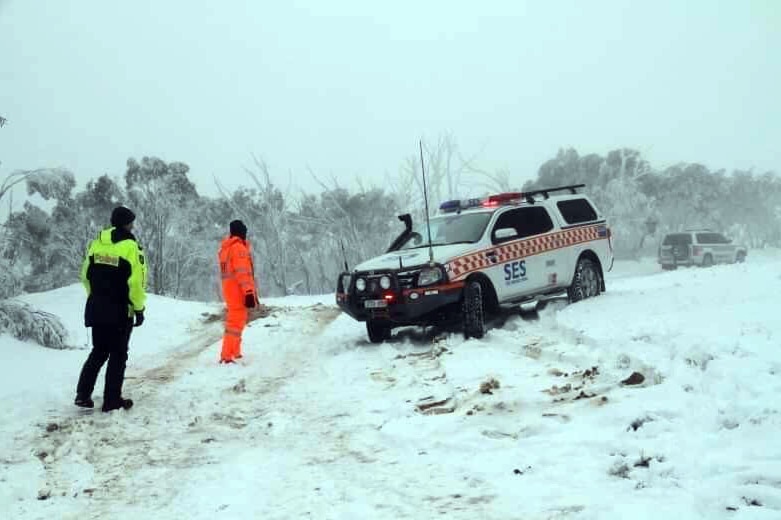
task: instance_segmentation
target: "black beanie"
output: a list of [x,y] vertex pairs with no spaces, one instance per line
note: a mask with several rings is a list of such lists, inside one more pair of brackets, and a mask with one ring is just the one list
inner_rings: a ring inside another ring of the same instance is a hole
[[115,227],[121,227],[131,223],[135,220],[135,214],[129,209],[123,206],[120,206],[115,208],[112,212],[111,219],[111,225]]
[[234,220],[229,223],[230,235],[233,236],[237,236],[243,239],[246,239],[247,232],[247,228],[244,223],[240,220]]

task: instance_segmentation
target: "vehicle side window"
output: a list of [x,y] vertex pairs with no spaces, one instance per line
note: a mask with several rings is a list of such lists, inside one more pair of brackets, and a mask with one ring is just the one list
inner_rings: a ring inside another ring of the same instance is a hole
[[595,210],[586,199],[572,199],[557,202],[557,206],[567,224],[577,224],[597,220],[597,214]]
[[[553,223],[547,210],[544,207],[538,206],[510,210],[500,215],[492,231],[492,242],[496,244],[512,240],[516,240],[548,232],[553,228]],[[514,229],[518,235],[504,238],[496,236],[496,230],[510,228]]]
[[700,244],[726,244],[730,241],[720,233],[714,233],[697,233],[696,236],[697,242]]

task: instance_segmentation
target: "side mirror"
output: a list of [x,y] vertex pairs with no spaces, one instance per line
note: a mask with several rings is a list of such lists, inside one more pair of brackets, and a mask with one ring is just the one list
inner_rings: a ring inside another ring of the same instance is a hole
[[499,241],[505,241],[514,238],[518,237],[518,231],[514,228],[499,228],[494,233],[495,239]]

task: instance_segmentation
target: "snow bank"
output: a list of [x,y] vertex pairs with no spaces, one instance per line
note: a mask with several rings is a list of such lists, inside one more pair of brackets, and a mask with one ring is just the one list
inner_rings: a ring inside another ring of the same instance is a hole
[[[777,252],[752,253],[747,264],[661,272],[653,262],[621,263],[607,276],[608,294],[570,306],[551,305],[537,315],[511,316],[480,341],[434,330],[402,329],[381,346],[368,344],[363,325],[338,312],[330,295],[263,300],[275,310],[246,329],[243,362],[233,366],[217,365],[221,323],[201,323],[201,316],[220,307],[150,298],[148,322],[134,332],[126,390],[138,403],[132,411],[80,416],[71,408],[72,390],[86,351],[52,351],[0,337],[0,360],[15,371],[0,384],[2,435],[9,440],[0,447],[0,507],[14,518],[58,517],[253,518],[487,518],[576,519],[781,517],[781,419],[777,397],[781,391],[781,320],[777,319],[781,271]],[[36,296],[45,310],[58,312],[79,335],[83,295],[68,289]]]

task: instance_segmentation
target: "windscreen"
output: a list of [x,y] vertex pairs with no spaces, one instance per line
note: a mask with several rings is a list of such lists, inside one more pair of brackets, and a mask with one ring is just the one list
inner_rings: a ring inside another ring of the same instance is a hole
[[[487,213],[468,213],[434,217],[430,219],[431,233],[431,241],[433,246],[476,242],[481,238],[492,215]],[[405,250],[428,246],[428,234],[425,219],[421,219],[413,225],[411,234],[399,249]]]

